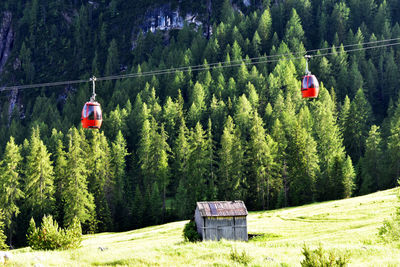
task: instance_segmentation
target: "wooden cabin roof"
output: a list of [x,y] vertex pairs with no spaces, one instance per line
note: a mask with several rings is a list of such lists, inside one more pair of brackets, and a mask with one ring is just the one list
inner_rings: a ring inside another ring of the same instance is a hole
[[214,201],[210,202],[197,202],[197,207],[199,210],[201,216],[204,217],[219,217],[242,216],[247,216],[248,214],[247,209],[243,201]]

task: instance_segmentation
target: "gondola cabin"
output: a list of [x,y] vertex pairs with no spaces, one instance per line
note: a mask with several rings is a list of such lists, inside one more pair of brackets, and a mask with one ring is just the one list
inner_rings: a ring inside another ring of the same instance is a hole
[[82,127],[85,128],[91,128],[100,129],[102,122],[102,113],[100,105],[98,102],[86,102],[83,108],[82,113],[81,119]]
[[319,83],[315,76],[313,75],[307,75],[303,77],[301,89],[302,97],[305,98],[317,98],[319,93]]

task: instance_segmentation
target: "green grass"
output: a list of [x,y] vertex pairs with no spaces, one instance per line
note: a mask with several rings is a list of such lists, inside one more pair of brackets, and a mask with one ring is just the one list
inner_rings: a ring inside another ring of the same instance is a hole
[[[183,242],[182,231],[184,226],[187,221],[177,222],[121,233],[105,233],[85,236],[81,247],[74,250],[49,252],[45,251],[33,251],[27,248],[12,251],[14,259],[7,265],[14,266],[32,266],[38,263],[48,266],[192,266],[238,266],[247,264],[249,266],[299,266],[303,257],[301,251],[304,244],[313,249],[317,248],[321,244],[324,249],[337,251],[350,254],[350,266],[400,266],[400,248],[395,246],[382,243],[377,236],[378,229],[382,224],[383,220],[391,215],[395,210],[396,200],[396,190],[392,189],[365,196],[336,201],[312,204],[298,207],[262,212],[251,212],[248,217],[248,229],[249,233],[258,235],[248,242],[235,242],[229,241],[189,243]],[[100,251],[99,246],[108,249]]]

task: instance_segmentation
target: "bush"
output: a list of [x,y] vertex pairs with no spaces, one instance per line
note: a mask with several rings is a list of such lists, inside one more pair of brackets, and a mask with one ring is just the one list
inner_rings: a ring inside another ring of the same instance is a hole
[[194,220],[191,220],[190,222],[185,225],[183,232],[183,236],[186,242],[187,241],[192,242],[196,242],[201,240],[201,237],[197,231],[196,224]]
[[28,230],[27,236],[28,244],[32,249],[37,250],[53,250],[75,248],[80,246],[82,238],[82,234],[81,225],[78,219],[74,218],[73,222],[67,229],[63,229],[59,228],[58,223],[50,216],[44,216],[42,220],[41,228],[37,228],[35,222],[33,218],[30,220],[30,224]]
[[[379,229],[379,235],[381,239],[385,242],[389,243],[390,242],[396,242],[400,241],[400,207],[397,207],[397,211],[396,212],[392,217],[392,218],[384,220],[383,227],[382,225]],[[400,201],[400,192],[398,192],[398,198]],[[400,184],[400,179],[399,181],[399,186]]]
[[306,267],[317,267],[346,266],[350,262],[348,253],[340,254],[334,251],[325,251],[321,245],[316,249],[311,251],[305,244],[301,253],[305,256],[305,260],[301,261],[301,266]]
[[1,210],[0,211],[0,250],[8,249],[8,247],[5,242],[6,242],[6,236],[4,234],[4,229],[3,214]]
[[235,248],[231,250],[230,257],[231,260],[240,264],[244,265],[248,265],[251,261],[252,260],[250,256],[249,256],[245,250],[243,250],[241,254],[237,252],[236,248]]

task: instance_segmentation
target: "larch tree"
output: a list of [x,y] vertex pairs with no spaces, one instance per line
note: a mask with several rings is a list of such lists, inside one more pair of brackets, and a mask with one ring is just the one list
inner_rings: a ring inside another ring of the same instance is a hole
[[66,178],[67,172],[67,154],[64,149],[64,145],[61,139],[58,139],[56,148],[54,154],[55,159],[54,160],[54,181],[55,189],[56,211],[56,217],[58,222],[63,222],[64,213],[64,209],[63,192],[66,187],[67,176]]
[[127,223],[124,218],[127,216],[123,216],[129,213],[129,208],[127,204],[129,204],[129,199],[128,195],[134,193],[131,187],[132,185],[128,179],[126,168],[126,162],[127,158],[130,154],[127,149],[127,145],[123,135],[119,130],[114,141],[111,146],[111,164],[112,172],[114,176],[113,199],[111,209],[116,229],[122,229]]
[[[152,190],[153,195],[155,191],[154,186],[155,185],[159,186],[158,192],[162,198],[162,200],[160,196],[160,205],[162,212],[161,221],[164,221],[166,214],[166,206],[167,188],[169,184],[170,180],[170,169],[168,161],[171,150],[167,142],[168,136],[164,128],[163,123],[160,128],[159,132],[154,132],[155,136],[154,135],[153,149],[152,147],[153,164],[155,180]],[[153,203],[154,205],[157,203]],[[155,207],[159,207],[158,205]]]
[[189,148],[188,166],[187,189],[189,194],[187,195],[188,199],[189,209],[193,210],[197,201],[202,201],[206,200],[207,194],[207,188],[206,184],[207,180],[207,172],[208,166],[207,161],[206,140],[206,134],[199,122],[196,125],[190,132],[188,140]]
[[232,118],[228,115],[221,139],[221,147],[218,152],[219,161],[218,176],[218,195],[220,199],[226,200],[239,199],[243,198],[243,192],[242,185],[244,177],[243,169],[244,165],[244,152],[238,130],[235,126]]
[[206,135],[205,148],[207,165],[206,178],[207,179],[206,183],[208,188],[207,189],[207,199],[212,200],[216,199],[217,195],[217,186],[216,181],[218,180],[217,176],[216,165],[216,153],[215,142],[213,138],[212,122],[210,118],[208,120],[208,125]]
[[178,136],[175,142],[173,150],[174,157],[173,164],[174,173],[173,174],[176,178],[177,184],[175,185],[176,191],[176,202],[175,207],[180,218],[185,218],[190,212],[190,208],[189,204],[187,200],[189,192],[189,188],[187,186],[189,183],[189,167],[188,163],[190,152],[188,137],[189,133],[184,121],[182,121],[179,131]]
[[317,195],[319,200],[335,199],[339,197],[333,195],[334,190],[333,189],[335,182],[333,172],[337,171],[333,165],[334,161],[337,157],[343,161],[346,156],[342,138],[340,132],[340,131],[335,114],[335,106],[327,90],[321,85],[318,104],[317,102],[313,110],[314,125],[313,130],[316,142],[317,142],[317,149],[320,161],[320,167],[321,175],[318,176],[317,181]]
[[265,9],[262,14],[259,20],[258,25],[257,32],[259,36],[261,44],[261,47],[265,49],[268,47],[268,43],[271,36],[272,28],[272,21],[271,14],[269,9]]
[[90,154],[87,160],[88,178],[89,184],[89,192],[91,192],[94,197],[96,207],[97,225],[99,231],[110,231],[112,228],[112,222],[110,206],[112,201],[112,190],[115,185],[114,176],[112,172],[110,161],[111,157],[111,151],[104,133],[100,133],[97,131],[92,131],[90,137]]
[[288,157],[288,174],[290,178],[289,198],[292,205],[297,205],[310,202],[315,199],[315,183],[319,170],[319,161],[317,153],[316,143],[311,134],[308,132],[297,123],[290,131],[289,135],[287,151]]
[[[20,209],[18,205],[18,201],[24,198],[24,194],[22,190],[20,182],[21,178],[21,164],[22,158],[20,154],[20,150],[19,146],[14,143],[14,138],[10,136],[10,139],[6,146],[4,154],[2,159],[0,163],[0,211],[3,210],[3,218],[0,220],[4,220],[5,225],[8,231],[9,245],[12,246],[13,224],[15,219],[18,215],[20,213]],[[1,240],[0,242],[0,250],[1,248]],[[0,240],[2,239],[0,235]]]
[[290,20],[288,21],[286,25],[284,39],[283,37],[284,42],[288,44],[289,49],[293,52],[294,51],[299,52],[303,50],[304,50],[304,48],[303,44],[305,40],[303,28],[301,24],[301,20],[295,9],[292,9],[291,16]]
[[87,176],[88,178],[87,162],[85,148],[85,142],[84,138],[76,128],[71,128],[67,136],[68,140],[68,146],[65,188],[62,193],[62,198],[64,202],[64,225],[70,225],[76,216],[86,229],[89,231],[94,231],[92,224],[95,219],[95,208],[94,197],[88,190],[88,183]]
[[55,201],[54,196],[55,191],[54,184],[54,171],[52,163],[50,159],[50,154],[40,137],[39,128],[34,128],[29,143],[28,153],[26,161],[24,189],[26,199],[25,203],[28,211],[33,217],[39,220],[46,214],[51,214],[54,210]]
[[358,162],[359,159],[363,154],[365,150],[365,141],[368,135],[369,130],[372,122],[372,110],[370,105],[364,94],[362,89],[360,88],[357,92],[353,100],[350,105],[349,113],[347,119],[344,124],[344,143],[346,147],[349,154],[354,162]]
[[4,216],[2,211],[0,208],[0,249],[8,249],[8,246],[6,244],[6,238],[7,238],[5,234],[4,233]]
[[372,125],[366,140],[366,150],[362,162],[361,170],[362,174],[362,181],[360,189],[360,194],[366,194],[371,193],[384,188],[382,178],[384,174],[382,169],[383,157],[383,144],[379,126]]
[[248,145],[248,152],[250,169],[248,178],[250,187],[249,191],[257,193],[255,199],[257,199],[256,207],[260,207],[264,210],[270,208],[270,195],[272,180],[276,178],[276,165],[275,158],[276,158],[278,149],[277,144],[265,131],[262,120],[259,116],[256,111],[253,116],[252,125],[250,132],[250,139]]

